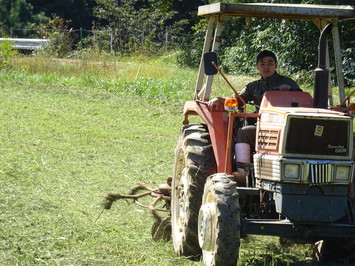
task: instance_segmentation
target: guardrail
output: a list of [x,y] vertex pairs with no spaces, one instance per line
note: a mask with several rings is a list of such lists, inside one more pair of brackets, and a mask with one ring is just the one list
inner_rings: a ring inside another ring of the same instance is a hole
[[50,40],[48,39],[36,39],[18,38],[0,38],[0,42],[3,41],[9,41],[13,43],[12,46],[13,49],[22,50],[35,50],[42,49],[49,44]]

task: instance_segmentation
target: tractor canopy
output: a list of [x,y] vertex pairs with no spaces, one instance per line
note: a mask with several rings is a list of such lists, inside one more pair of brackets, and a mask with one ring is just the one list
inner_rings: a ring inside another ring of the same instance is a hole
[[[224,21],[224,17],[228,16],[245,18],[247,22],[249,18],[268,18],[290,20],[309,20],[314,22],[321,31],[325,29],[327,25],[332,24],[331,31],[333,38],[333,43],[335,59],[335,66],[337,73],[337,79],[339,91],[340,103],[344,100],[345,96],[344,87],[344,80],[342,70],[342,62],[338,26],[338,20],[344,20],[355,19],[355,7],[348,5],[325,5],[303,4],[256,3],[242,3],[238,4],[222,3],[217,3],[200,6],[198,10],[198,15],[207,17],[207,28],[202,55],[209,51],[217,52],[221,41],[221,34]],[[206,80],[204,71],[203,56],[201,56],[201,60],[199,70],[196,86],[194,100],[208,101],[210,98],[213,76],[208,74]],[[324,55],[326,57],[318,60],[329,62],[329,55],[328,46],[326,46],[326,50]],[[327,83],[327,88],[322,90],[328,89],[328,96],[330,104],[332,104],[331,88]],[[324,69],[329,69],[328,62]],[[327,77],[329,84],[331,78]]]
[[217,3],[208,5],[200,6],[198,10],[198,15],[202,16],[219,15],[227,16],[246,17],[274,18],[287,19],[294,19],[298,20],[302,19],[309,20],[326,20],[339,19],[337,20],[346,19],[353,19],[355,15],[355,10],[352,6],[340,5],[324,5],[302,4],[289,4],[267,3],[243,3],[237,4]]

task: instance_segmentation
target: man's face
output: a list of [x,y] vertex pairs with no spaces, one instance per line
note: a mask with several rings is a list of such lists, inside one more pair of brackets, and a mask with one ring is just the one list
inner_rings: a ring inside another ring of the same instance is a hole
[[257,63],[257,68],[261,76],[265,79],[269,78],[270,77],[275,73],[277,66],[277,64],[273,58],[274,57],[268,56],[264,57]]

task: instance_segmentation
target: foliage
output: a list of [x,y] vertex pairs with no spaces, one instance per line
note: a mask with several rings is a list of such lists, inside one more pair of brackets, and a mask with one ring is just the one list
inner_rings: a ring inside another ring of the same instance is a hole
[[73,48],[73,40],[71,36],[71,30],[67,28],[69,22],[59,17],[55,17],[52,19],[46,17],[46,25],[42,28],[37,29],[40,35],[44,38],[48,38],[50,41],[49,45],[46,46],[43,51],[37,51],[43,54],[43,53],[47,55],[61,58],[67,56],[72,52]]
[[171,17],[171,13],[166,10],[162,4],[160,10],[146,1],[134,0],[124,0],[120,1],[108,0],[97,0],[97,6],[94,10],[94,15],[98,18],[101,25],[110,30],[109,46],[113,52],[126,53],[139,50],[141,46],[135,46],[135,44],[141,43],[144,47],[148,47],[148,52],[152,50],[148,46],[153,43],[156,32],[164,32],[164,20]]
[[[206,3],[202,0],[197,1],[179,0],[170,1],[152,0],[123,0],[119,1],[109,0],[97,0],[97,5],[94,10],[94,15],[99,19],[95,26],[98,29],[106,29],[111,32],[110,37],[106,39],[109,44],[103,46],[110,47],[110,49],[121,54],[134,52],[153,53],[162,48],[166,51],[168,43],[175,46],[185,39],[187,33],[191,33],[191,27],[198,21],[196,12],[198,5]],[[170,38],[168,37],[178,35],[182,38],[176,37]]]
[[177,36],[174,42],[178,44],[178,48],[180,49],[180,53],[178,54],[177,61],[181,66],[196,67],[199,65],[200,61],[201,53],[204,41],[204,35],[206,28],[206,24],[205,20],[200,20],[199,23],[192,27],[193,33],[189,35],[183,35]]
[[9,35],[11,29],[29,29],[32,24],[39,24],[43,21],[44,17],[42,13],[34,13],[31,5],[26,2],[26,0],[0,0],[0,33],[3,35]]
[[152,102],[158,102],[161,104],[174,105],[182,105],[184,101],[191,99],[192,94],[195,81],[196,71],[189,69],[178,69],[167,56],[156,58],[156,59],[144,57],[131,57],[129,62],[125,62],[124,57],[119,61],[111,56],[102,54],[95,57],[87,55],[79,55],[83,59],[72,59],[68,60],[60,59],[50,59],[45,57],[33,58],[17,58],[13,63],[15,67],[28,69],[27,71],[34,76],[45,77],[45,80],[38,80],[39,83],[47,82],[58,85],[63,84],[78,87],[85,90],[86,88],[101,90],[114,93],[129,93],[137,97],[149,99]]
[[348,86],[354,86],[355,84],[355,55],[354,57],[355,51],[354,49],[355,45],[355,20],[350,20],[352,21],[347,21],[344,23],[340,23],[339,25],[339,29],[341,41],[341,46],[343,54],[343,61],[344,75],[345,81]]
[[[41,37],[48,36],[53,40],[52,44],[46,52],[54,56],[64,57],[71,54],[71,50],[77,48],[84,51],[92,49],[94,54],[107,53],[125,55],[136,53],[153,55],[176,49],[180,51],[177,59],[181,65],[196,67],[199,63],[205,29],[204,19],[197,17],[197,6],[209,3],[221,2],[217,0],[198,0],[194,1],[186,0],[55,0],[51,1],[41,0],[0,0],[0,29],[9,35],[10,28],[23,28],[27,31],[34,30],[38,31]],[[230,19],[226,18],[222,43],[219,53],[223,63],[224,70],[233,73],[254,73],[254,57],[257,52],[265,48],[273,50],[277,53],[280,63],[278,70],[286,74],[302,72],[309,73],[317,63],[317,41],[319,32],[312,22],[298,21],[283,22],[278,20],[252,19],[247,23],[244,19]],[[339,27],[341,42],[341,48],[344,54],[345,81],[348,87],[355,83],[352,68],[353,61],[351,51],[354,47],[355,21],[341,21]],[[279,3],[332,4],[353,5],[353,0],[278,0]],[[92,30],[92,34],[79,40],[77,32],[79,27]],[[260,2],[256,0],[231,0],[230,3],[251,2]],[[331,53],[330,60],[335,60]],[[47,31],[53,31],[50,35]],[[270,0],[266,2],[276,2]]]
[[10,66],[10,64],[9,60],[14,57],[18,54],[17,50],[15,50],[12,48],[13,42],[11,41],[1,41],[0,44],[0,68],[2,68]]
[[69,22],[69,28],[80,29],[78,28],[91,29],[94,18],[92,12],[92,10],[96,4],[95,0],[50,0],[52,1],[44,0],[25,0],[32,5],[35,13],[44,13],[48,17],[59,17]]
[[197,12],[198,6],[208,4],[209,0],[197,0],[193,1],[187,0],[171,0],[170,10],[173,11],[173,17],[165,22],[167,25],[176,27],[177,24],[181,24],[180,25],[178,33],[185,33],[185,34],[193,32],[193,28],[194,28],[196,23],[199,24],[200,18],[197,17]]
[[350,85],[351,86],[355,86],[355,50],[354,46],[350,48],[348,48],[344,51],[343,67],[344,75],[346,84]]
[[[310,22],[296,21],[289,22],[287,25],[283,22],[279,20],[261,19],[250,19],[248,26],[243,27],[236,25],[241,28],[240,35],[233,37],[236,41],[222,51],[224,66],[226,70],[236,73],[253,73],[255,66],[255,57],[258,52],[265,49],[275,51],[278,57],[280,71],[288,75],[304,70],[308,71],[315,68],[317,60],[317,48],[318,38],[314,38],[316,28]],[[228,33],[236,27],[232,22],[227,28],[224,34],[228,36]],[[298,29],[302,27],[304,29],[302,34],[298,36]],[[234,23],[240,23],[242,20],[238,20]],[[304,48],[306,43],[307,50]]]

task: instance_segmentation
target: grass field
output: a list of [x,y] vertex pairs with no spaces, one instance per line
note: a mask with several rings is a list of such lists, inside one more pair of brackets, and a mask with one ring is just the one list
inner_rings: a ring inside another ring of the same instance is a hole
[[[102,209],[100,203],[108,192],[127,193],[130,187],[139,182],[144,182],[153,187],[165,181],[172,173],[173,153],[177,136],[182,123],[182,102],[191,98],[196,74],[195,70],[178,68],[166,58],[148,61],[143,58],[131,61],[105,62],[64,61],[43,59],[20,58],[13,62],[14,67],[0,70],[1,87],[0,92],[0,163],[0,265],[199,265],[199,262],[177,257],[173,254],[171,242],[155,242],[151,239],[150,230],[152,220],[147,211],[126,201],[116,202],[110,211],[106,211],[96,220]],[[240,257],[240,265],[318,265],[311,260],[311,247],[304,245],[281,246],[277,238],[265,237],[251,237],[243,241]],[[250,77],[233,78],[241,86],[251,79]]]

